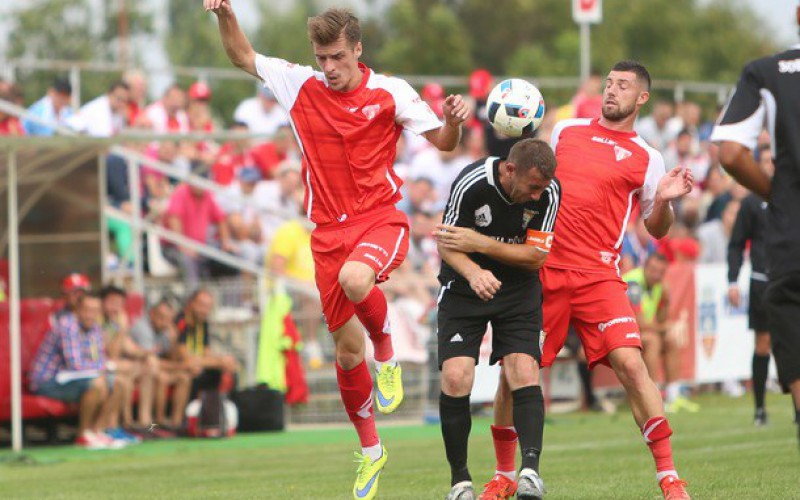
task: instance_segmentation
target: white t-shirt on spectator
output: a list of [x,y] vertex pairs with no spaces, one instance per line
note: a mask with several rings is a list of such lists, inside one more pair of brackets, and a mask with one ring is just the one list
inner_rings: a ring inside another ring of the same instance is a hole
[[168,115],[162,101],[157,101],[146,108],[144,112],[147,117],[152,124],[153,130],[157,133],[188,133],[190,130],[188,116],[184,110],[179,110],[175,117],[178,126],[178,130],[170,130],[168,125],[169,123]]
[[663,128],[659,129],[655,120],[650,115],[637,121],[634,128],[637,133],[649,144],[654,148],[663,153],[668,146],[670,141],[673,137],[667,123]]
[[220,207],[226,214],[241,213],[246,222],[252,221],[252,217],[257,217],[260,222],[262,233],[262,240],[265,245],[269,243],[280,225],[288,219],[299,216],[299,209],[291,198],[282,199],[278,182],[270,180],[258,182],[252,193],[248,196],[244,195],[238,182],[232,183],[222,194],[217,197],[217,201]]
[[409,179],[427,178],[433,181],[437,196],[437,200],[442,201],[446,201],[449,196],[451,187],[453,182],[461,171],[474,160],[465,155],[460,156],[448,161],[443,161],[440,152],[434,148],[430,148],[422,151],[416,155],[413,159],[409,169]]
[[726,262],[727,256],[727,249],[729,240],[729,236],[725,234],[722,221],[719,218],[702,224],[698,227],[697,235],[701,248],[699,263],[721,263]]
[[113,113],[110,104],[108,95],[104,94],[87,103],[74,115],[69,118],[67,122],[69,126],[77,131],[96,137],[109,137],[114,135],[120,131],[125,125],[125,117]]
[[286,115],[281,106],[276,103],[269,112],[265,110],[260,97],[254,97],[243,100],[236,108],[234,114],[234,121],[247,124],[249,132],[270,136],[274,135],[278,128],[284,125],[288,125],[288,120]]

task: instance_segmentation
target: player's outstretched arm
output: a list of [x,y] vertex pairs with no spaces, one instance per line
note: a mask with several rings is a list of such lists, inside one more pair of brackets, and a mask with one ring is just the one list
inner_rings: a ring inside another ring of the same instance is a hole
[[461,125],[470,117],[471,113],[469,107],[461,95],[449,95],[446,99],[443,105],[443,114],[445,119],[445,123],[442,127],[428,131],[424,135],[427,140],[441,151],[452,151],[459,143],[461,136]]
[[756,162],[751,150],[739,143],[731,141],[722,141],[720,144],[719,155],[720,162],[724,168],[736,181],[757,194],[767,201],[769,201],[771,189],[771,179]]
[[505,264],[530,270],[536,270],[542,267],[547,257],[547,253],[531,245],[521,244],[504,243],[477,232],[469,228],[439,224],[435,236],[440,247],[455,251],[466,253],[481,253]]
[[694,183],[694,179],[690,169],[675,168],[669,172],[660,179],[658,184],[652,212],[645,222],[646,228],[651,235],[658,239],[662,238],[666,236],[674,220],[674,215],[670,203],[672,200],[677,199],[687,194],[692,190]]
[[224,48],[228,57],[235,66],[258,78],[260,78],[256,70],[255,63],[256,53],[240,26],[231,5],[231,0],[204,0],[204,6],[206,10],[212,11],[217,15],[220,34]]

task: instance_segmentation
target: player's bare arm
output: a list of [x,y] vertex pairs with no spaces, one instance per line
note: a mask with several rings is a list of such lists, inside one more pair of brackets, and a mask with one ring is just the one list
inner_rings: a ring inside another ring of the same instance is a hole
[[438,243],[448,249],[465,253],[481,253],[506,264],[529,270],[538,270],[543,266],[546,259],[547,253],[532,245],[507,243],[501,242],[468,228],[439,224],[435,236]]
[[468,105],[461,95],[449,95],[445,100],[443,107],[443,114],[445,119],[445,123],[442,127],[428,131],[424,135],[427,140],[441,151],[452,151],[457,145],[461,136],[461,125],[470,117],[471,113]]
[[219,29],[223,45],[230,61],[237,67],[258,78],[260,78],[257,73],[255,65],[255,61],[256,53],[240,26],[231,5],[231,0],[204,0],[204,8],[217,14]]
[[690,169],[675,168],[662,177],[658,184],[655,201],[651,215],[645,221],[645,225],[649,233],[654,237],[658,239],[663,238],[668,232],[674,220],[674,215],[671,207],[670,202],[687,194],[692,190],[694,183],[694,179]]
[[756,162],[751,150],[739,143],[731,141],[724,141],[720,144],[719,155],[720,162],[726,171],[738,182],[760,196],[765,200],[769,201],[771,190],[771,178]]
[[448,249],[439,243],[438,248],[441,258],[469,282],[471,288],[482,300],[487,301],[491,300],[501,287],[501,283],[491,272],[480,267],[465,253]]

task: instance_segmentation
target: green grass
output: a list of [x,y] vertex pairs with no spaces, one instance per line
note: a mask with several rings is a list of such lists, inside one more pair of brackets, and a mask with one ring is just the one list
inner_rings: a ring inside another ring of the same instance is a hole
[[[222,498],[227,499],[350,499],[355,467],[350,458],[357,442],[351,429],[298,430],[278,434],[241,435],[229,440],[189,440],[150,442],[120,451],[86,451],[67,446],[29,450],[25,462],[12,461],[10,452],[0,452],[0,499]],[[695,499],[800,499],[800,454],[787,398],[774,396],[768,402],[772,424],[765,428],[752,427],[750,399],[702,398],[703,410],[695,415],[679,414],[671,417],[676,462]],[[626,411],[614,416],[577,414],[553,416],[547,423],[541,472],[550,490],[546,499],[660,499],[655,483],[652,459]],[[443,499],[448,489],[449,476],[438,426],[387,427],[381,430],[390,458],[380,483],[380,499]],[[494,470],[493,451],[486,418],[474,420],[470,451],[470,468],[479,487]]]

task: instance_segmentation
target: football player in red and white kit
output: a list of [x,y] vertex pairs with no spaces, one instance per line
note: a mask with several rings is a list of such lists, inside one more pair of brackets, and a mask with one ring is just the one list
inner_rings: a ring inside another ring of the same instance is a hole
[[386,452],[378,437],[372,412],[372,379],[364,361],[364,328],[374,344],[377,369],[377,406],[384,414],[393,412],[403,399],[399,365],[394,361],[385,296],[375,284],[384,281],[406,256],[409,242],[407,217],[395,208],[402,182],[393,170],[398,137],[405,128],[424,137],[440,150],[453,150],[460,138],[462,124],[470,115],[462,96],[450,94],[443,103],[444,125],[405,80],[377,74],[358,61],[362,51],[360,21],[347,10],[331,9],[308,21],[308,33],[320,71],[256,53],[239,26],[229,0],[204,0],[205,9],[216,12],[223,45],[233,64],[263,81],[286,111],[303,155],[302,174],[306,190],[304,203],[308,217],[317,225],[311,236],[317,284],[328,326],[336,345],[337,377],[345,408],[358,433],[362,447],[354,493],[356,499],[371,499],[377,492],[378,476],[386,461]]
[[[667,173],[661,154],[646,143],[632,128],[640,108],[649,100],[650,75],[640,63],[623,61],[616,64],[606,78],[601,117],[597,119],[575,119],[559,122],[554,129],[551,144],[555,151],[562,188],[561,209],[550,256],[540,274],[543,290],[544,339],[541,366],[549,367],[564,344],[570,323],[575,329],[583,345],[590,368],[602,362],[613,369],[627,392],[635,421],[655,459],[658,482],[666,499],[688,499],[684,481],[680,480],[674,466],[669,436],[673,433],[665,416],[661,394],[649,375],[642,357],[640,330],[626,293],[627,287],[619,276],[620,249],[629,219],[637,204],[650,234],[659,239],[666,235],[674,219],[670,202],[688,193],[694,184],[691,170],[676,168]],[[495,407],[495,423],[492,427],[498,464],[496,476],[487,486],[487,490],[496,490],[509,479],[513,479],[516,436],[510,418],[511,396],[502,376]]]

